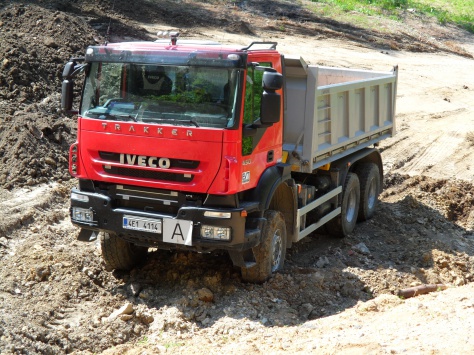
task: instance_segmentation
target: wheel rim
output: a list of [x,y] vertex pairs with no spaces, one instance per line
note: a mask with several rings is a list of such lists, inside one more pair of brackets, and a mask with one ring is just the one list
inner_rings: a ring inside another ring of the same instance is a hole
[[356,191],[352,188],[349,193],[347,206],[346,211],[346,219],[349,223],[353,220],[356,213],[356,209],[357,201]]
[[277,229],[274,234],[272,240],[272,272],[276,271],[279,267],[281,262],[282,254],[282,240],[281,233],[279,229]]
[[368,193],[367,204],[369,209],[373,209],[373,208],[375,205],[377,198],[377,185],[374,178],[371,182],[370,184]]

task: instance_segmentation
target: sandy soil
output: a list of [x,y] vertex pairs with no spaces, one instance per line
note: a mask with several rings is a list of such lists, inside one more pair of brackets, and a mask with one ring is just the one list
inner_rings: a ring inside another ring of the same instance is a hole
[[[286,267],[263,285],[244,284],[226,254],[207,255],[153,251],[145,264],[129,273],[110,273],[104,270],[98,245],[76,242],[78,232],[68,221],[68,195],[75,182],[67,174],[67,147],[74,140],[75,120],[59,112],[59,80],[63,62],[104,35],[104,15],[109,3],[94,8],[94,1],[76,1],[67,9],[58,1],[32,1],[22,5],[0,2],[0,144],[0,336],[0,352],[7,354],[64,354],[244,353],[393,354],[473,353],[474,349],[473,299],[474,277],[474,170],[474,92],[474,36],[452,28],[440,27],[429,21],[411,17],[401,24],[385,23],[391,34],[363,32],[346,25],[315,18],[287,1],[236,2],[236,6],[223,2],[214,7],[206,3],[142,1],[148,13],[141,21],[137,7],[125,12],[126,2],[118,1],[114,12],[115,38],[149,38],[155,30],[171,27],[165,16],[171,16],[185,34],[244,45],[257,39],[276,40],[281,53],[303,56],[309,63],[388,71],[395,65],[400,66],[397,102],[397,135],[381,143],[385,179],[381,202],[374,219],[358,225],[352,236],[338,241],[323,235],[314,235],[299,242],[288,252]],[[444,284],[448,289],[407,299],[396,297],[399,290],[422,284]],[[74,42],[71,31],[58,31],[68,23],[73,23],[82,40]],[[150,18],[166,8],[154,24]],[[35,35],[39,27],[46,35]]]

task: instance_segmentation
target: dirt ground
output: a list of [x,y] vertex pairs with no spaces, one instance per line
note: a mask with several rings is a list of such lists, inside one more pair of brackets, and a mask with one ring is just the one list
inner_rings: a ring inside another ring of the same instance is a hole
[[[141,354],[174,353],[190,354],[255,353],[380,354],[415,353],[419,354],[470,353],[474,352],[474,124],[474,35],[449,26],[442,26],[408,11],[403,22],[381,21],[378,31],[372,32],[312,15],[299,6],[310,1],[223,1],[219,2],[163,1],[69,1],[39,0],[35,1],[0,1],[0,310],[0,354]],[[76,242],[78,230],[71,225],[68,215],[70,189],[76,184],[67,171],[68,146],[75,140],[76,119],[60,112],[60,81],[63,65],[70,57],[82,55],[86,46],[104,40],[110,23],[110,40],[152,39],[156,30],[179,29],[183,37],[208,39],[245,45],[256,40],[276,40],[282,54],[302,56],[310,64],[389,71],[398,64],[397,134],[380,145],[384,162],[384,191],[374,219],[358,225],[352,235],[340,241],[321,234],[304,239],[289,250],[284,270],[262,285],[244,284],[226,254],[195,254],[152,251],[146,263],[128,273],[105,272],[98,244]],[[397,296],[399,290],[423,284],[440,284],[448,289],[406,299]]]

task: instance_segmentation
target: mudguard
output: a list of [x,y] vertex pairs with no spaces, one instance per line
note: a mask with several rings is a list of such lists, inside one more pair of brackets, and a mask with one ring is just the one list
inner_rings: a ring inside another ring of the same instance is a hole
[[264,172],[261,176],[257,186],[249,193],[248,199],[252,201],[259,201],[259,210],[264,211],[268,209],[271,202],[272,197],[274,193],[280,184],[285,181],[291,179],[291,164],[286,164],[281,163],[270,167],[264,171]]
[[331,164],[331,170],[335,169],[339,169],[339,185],[343,185],[346,178],[348,172],[353,171],[358,164],[363,163],[371,162],[377,165],[379,169],[380,175],[380,181],[383,181],[383,168],[382,159],[379,151],[375,148],[366,148],[352,154],[342,158],[332,163]]
[[291,165],[280,163],[265,170],[260,179],[258,185],[245,196],[246,200],[258,204],[258,211],[261,219],[266,210],[272,209],[280,211],[284,216],[287,229],[287,247],[291,247],[291,242],[295,233],[297,233],[296,227],[297,225],[296,221],[297,199],[295,183],[291,175]]

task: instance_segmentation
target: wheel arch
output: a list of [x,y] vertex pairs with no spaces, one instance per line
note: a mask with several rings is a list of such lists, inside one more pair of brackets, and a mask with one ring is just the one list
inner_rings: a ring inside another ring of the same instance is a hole
[[275,210],[281,212],[285,220],[287,236],[287,247],[290,247],[296,227],[296,212],[298,207],[295,183],[291,176],[291,166],[288,164],[278,164],[265,170],[261,177],[257,186],[252,192],[250,198],[259,202],[259,209],[262,214],[268,210]]
[[343,185],[347,175],[350,172],[354,172],[360,164],[369,163],[373,163],[378,166],[380,175],[381,187],[382,189],[383,175],[383,165],[381,155],[378,149],[374,148],[365,148],[357,152],[342,158],[331,164],[331,170],[339,170],[338,185]]
[[286,229],[286,233],[287,239],[286,244],[287,248],[291,247],[293,239],[294,233],[296,233],[296,211],[298,207],[296,190],[291,186],[287,183],[293,180],[287,180],[278,185],[272,196],[271,200],[268,207],[268,210],[273,210],[278,211],[282,214],[285,221]]
[[380,187],[382,190],[383,186],[383,167],[382,158],[380,153],[377,149],[373,149],[373,151],[369,153],[369,154],[358,160],[357,161],[352,167],[351,171],[355,171],[361,164],[369,163],[373,163],[374,164],[378,167],[379,171],[380,181]]

